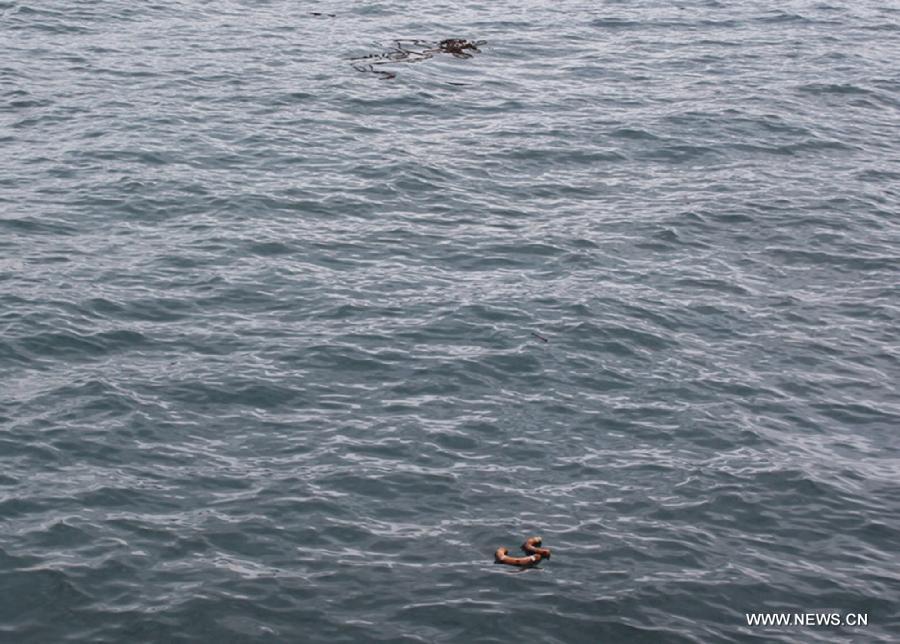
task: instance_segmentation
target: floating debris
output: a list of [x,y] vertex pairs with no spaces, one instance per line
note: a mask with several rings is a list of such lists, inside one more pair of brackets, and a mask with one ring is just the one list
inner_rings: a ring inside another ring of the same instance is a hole
[[495,563],[517,566],[524,567],[530,567],[540,562],[542,558],[539,554],[532,555],[524,557],[513,557],[508,555],[508,549],[504,547],[499,547],[495,553]]
[[529,537],[522,545],[521,549],[529,554],[524,557],[515,557],[509,556],[509,550],[504,547],[498,548],[495,552],[495,563],[523,567],[531,567],[545,559],[549,559],[552,553],[549,549],[540,547],[543,541],[540,536]]
[[551,556],[551,551],[547,548],[540,547],[542,544],[542,539],[538,535],[533,537],[530,537],[522,544],[521,549],[528,554],[536,554],[540,555],[542,559],[549,559]]
[[395,78],[397,73],[376,68],[376,66],[394,63],[408,63],[419,62],[432,58],[437,54],[450,54],[457,58],[465,59],[472,58],[474,54],[480,52],[479,46],[486,44],[486,41],[471,41],[463,39],[446,39],[436,43],[419,40],[394,40],[394,47],[384,53],[372,54],[350,59],[352,65],[357,71],[373,73],[385,79]]
[[548,339],[535,332],[531,332],[531,335],[545,343],[548,343],[549,341]]
[[483,40],[476,43],[461,39],[447,39],[440,42],[438,47],[441,52],[449,53],[459,58],[470,58],[473,56],[465,50],[470,50],[476,52],[480,52],[477,45],[480,44],[485,44]]

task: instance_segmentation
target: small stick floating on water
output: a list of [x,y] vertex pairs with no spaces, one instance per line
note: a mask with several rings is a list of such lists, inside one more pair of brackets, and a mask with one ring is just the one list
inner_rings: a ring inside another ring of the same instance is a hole
[[527,566],[532,566],[540,562],[542,558],[540,554],[535,554],[524,557],[513,557],[508,555],[508,549],[504,547],[499,547],[495,553],[495,563],[502,564],[524,567]]
[[531,332],[531,335],[544,342],[544,343],[548,343],[549,341],[548,339],[540,335],[535,332]]

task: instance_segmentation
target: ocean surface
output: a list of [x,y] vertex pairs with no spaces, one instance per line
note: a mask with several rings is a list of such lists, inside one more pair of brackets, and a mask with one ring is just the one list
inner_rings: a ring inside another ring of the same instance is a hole
[[[399,2],[2,0],[0,21],[0,643],[478,642],[517,643],[897,642],[900,624],[900,3],[888,1],[587,1]],[[493,552],[539,534],[553,557],[530,570],[493,564]],[[840,626],[748,626],[747,613],[838,614]]]

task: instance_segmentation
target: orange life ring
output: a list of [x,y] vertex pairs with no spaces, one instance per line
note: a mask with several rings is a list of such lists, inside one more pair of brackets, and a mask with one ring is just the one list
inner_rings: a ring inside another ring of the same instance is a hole
[[542,559],[549,559],[551,556],[551,551],[546,548],[541,548],[542,540],[539,536],[529,537],[522,545],[521,549],[525,552],[532,555],[536,554],[541,556]]
[[536,564],[541,561],[542,558],[540,554],[534,554],[524,557],[512,557],[508,555],[508,549],[504,547],[499,547],[495,553],[495,563],[519,566],[531,566]]

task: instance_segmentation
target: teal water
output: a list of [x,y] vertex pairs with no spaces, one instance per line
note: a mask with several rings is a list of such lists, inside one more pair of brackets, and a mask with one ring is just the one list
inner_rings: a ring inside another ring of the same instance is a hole
[[[505,2],[127,2],[0,1],[0,642],[894,642],[900,635],[900,188],[900,8],[894,2]],[[755,612],[867,614],[866,627],[750,627],[744,615]],[[493,551],[534,533],[555,551],[551,561],[524,572],[492,564]],[[448,37],[486,42],[469,59],[428,51]]]

